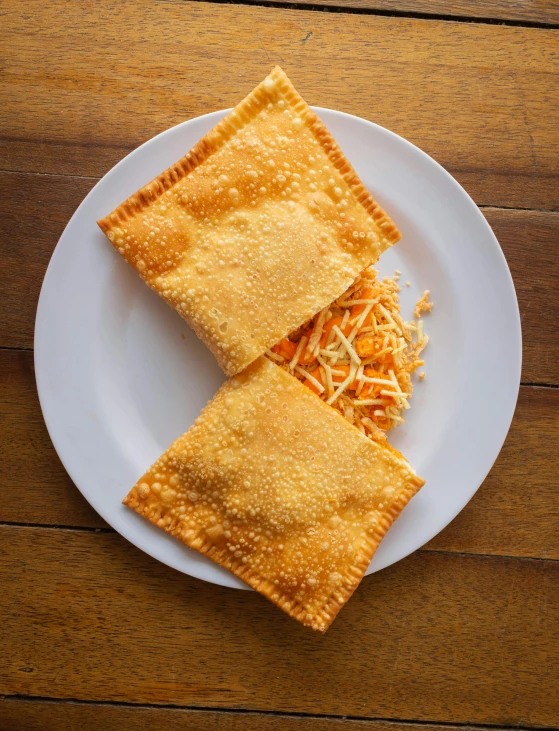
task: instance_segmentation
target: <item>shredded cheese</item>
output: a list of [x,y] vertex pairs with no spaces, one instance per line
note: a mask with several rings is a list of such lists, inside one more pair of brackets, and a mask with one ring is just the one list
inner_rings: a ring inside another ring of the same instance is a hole
[[415,317],[419,318],[422,312],[431,312],[433,307],[433,303],[429,301],[429,290],[425,290],[421,298],[417,301],[414,312]]
[[332,395],[334,391],[332,374],[332,370],[329,364],[328,364],[318,355],[317,359],[320,364],[323,368],[325,372],[326,376],[326,380],[328,393],[328,397]]
[[296,351],[289,365],[289,370],[293,370],[299,361],[302,352],[308,342],[308,338],[304,335],[300,340]]
[[385,386],[389,385],[390,381],[387,379],[382,379],[374,377],[363,376],[363,380],[367,383],[370,383]]
[[283,363],[286,359],[284,357],[278,354],[277,354],[270,350],[266,350],[266,355],[273,360],[279,363]]
[[373,304],[368,304],[365,308],[361,314],[357,319],[357,321],[353,328],[348,337],[348,342],[352,343],[357,333],[361,330],[362,326],[370,312],[373,307]]
[[304,378],[309,380],[317,389],[319,393],[323,393],[325,389],[319,381],[310,373],[306,371],[301,367],[297,365],[294,370],[304,376]]
[[330,398],[325,402],[330,405],[336,401],[336,400],[350,383],[354,380],[355,375],[355,371],[350,368],[350,372],[346,380],[342,382],[338,388]]
[[[319,312],[306,327],[296,331],[288,348],[279,345],[267,352],[267,356],[291,372],[370,439],[386,441],[385,432],[404,422],[402,414],[411,407],[408,401],[412,394],[411,374],[425,362],[418,357],[429,341],[423,330],[423,321],[416,310],[416,321],[406,322],[400,313],[398,295],[398,276],[380,281],[375,270],[370,267],[362,273],[340,298]],[[432,309],[425,291],[419,312]],[[294,353],[290,362],[284,353]],[[422,371],[419,381],[425,377]],[[326,324],[333,318],[335,323]]]
[[321,311],[316,319],[315,325],[306,349],[316,357],[320,348],[320,341],[324,324],[325,324],[327,316],[329,312],[329,306]]
[[411,394],[401,393],[403,392],[392,391],[385,389],[381,389],[380,393],[382,395],[399,398],[407,398],[411,397]]
[[394,326],[394,327],[400,336],[402,334],[400,329],[399,328],[391,315],[382,304],[378,303],[378,308],[381,313],[390,324]]
[[358,365],[361,363],[361,360],[346,337],[338,326],[334,324],[333,329],[340,340],[343,344],[346,350],[352,361]]

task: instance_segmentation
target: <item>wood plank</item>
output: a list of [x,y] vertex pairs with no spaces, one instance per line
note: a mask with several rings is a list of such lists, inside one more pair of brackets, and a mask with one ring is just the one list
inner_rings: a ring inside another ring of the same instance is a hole
[[364,581],[325,637],[300,627],[253,592],[236,591],[190,579],[154,561],[115,534],[0,526],[0,597],[2,662],[0,666],[0,693],[97,700],[354,716],[516,726],[555,726],[559,719],[559,705],[553,669],[559,661],[558,613],[559,562],[519,559],[458,556],[440,553],[419,553]]
[[2,295],[0,299],[0,347],[33,348],[34,321],[41,285],[52,253],[58,240],[74,211],[96,181],[87,179],[0,173],[0,261],[2,265]]
[[504,446],[494,466],[482,486],[470,502],[448,527],[426,545],[427,549],[559,559],[559,506],[557,500],[559,465],[559,389],[521,387],[515,416]]
[[2,498],[0,502],[0,522],[16,522],[103,528],[109,527],[77,490],[61,463],[52,444],[41,411],[36,389],[32,352],[0,350],[0,465],[0,478],[2,486]]
[[522,380],[529,383],[542,383],[559,384],[559,329],[557,325],[559,318],[559,272],[557,266],[559,231],[559,214],[528,211],[511,211],[500,209],[484,209],[483,213],[496,234],[507,260],[514,282],[522,321],[523,355]]
[[558,205],[557,165],[559,146],[552,110],[559,105],[557,37],[552,30],[388,17],[192,2],[153,2],[147,6],[138,0],[119,3],[37,2],[23,12],[15,0],[9,0],[0,27],[0,48],[5,48],[4,79],[0,92],[0,169],[100,176],[126,152],[154,134],[191,117],[235,104],[277,63],[282,64],[308,102],[363,116],[400,133],[435,157],[465,185],[478,204],[550,209]]
[[[423,724],[369,720],[360,720],[303,716],[266,714],[258,712],[199,710],[193,709],[119,706],[110,704],[34,699],[0,698],[0,719],[3,731],[75,731],[78,727],[82,731],[106,731],[128,729],[136,731],[194,731],[286,731],[459,731],[460,726]],[[468,726],[468,731],[481,731],[480,727]]]
[[[0,299],[0,347],[32,348],[36,306],[44,273],[57,241],[72,213],[96,181],[92,179],[10,173],[0,173],[0,259],[3,263],[3,295]],[[531,383],[559,384],[559,362],[555,355],[559,347],[559,330],[556,326],[559,316],[559,278],[554,265],[559,235],[559,214],[544,212],[485,209],[484,213],[500,241],[513,275],[521,309],[524,344],[523,381]]]
[[[499,458],[483,485],[462,513],[440,534],[427,545],[429,549],[461,552],[548,558],[559,558],[559,534],[556,529],[558,517],[556,495],[559,469],[557,443],[559,432],[559,389],[523,387],[511,429]],[[4,486],[0,506],[0,521],[9,522],[101,528],[108,526],[85,501],[64,470],[49,439],[37,399],[31,352],[0,351],[0,432],[4,437],[0,442],[0,477]]]
[[[361,10],[374,10],[387,11],[393,13],[414,13],[419,14],[478,19],[498,19],[532,23],[559,24],[559,6],[552,0],[477,0],[414,0],[312,0],[312,4],[340,8],[351,8]],[[309,4],[309,0],[293,0],[298,4]],[[271,0],[271,2],[282,2],[285,0]]]

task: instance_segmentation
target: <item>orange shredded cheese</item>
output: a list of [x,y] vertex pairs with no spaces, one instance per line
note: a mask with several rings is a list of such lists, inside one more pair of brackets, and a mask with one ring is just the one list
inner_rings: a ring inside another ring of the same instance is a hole
[[[306,325],[279,343],[267,355],[288,370],[371,439],[386,443],[386,431],[404,422],[402,414],[410,408],[409,400],[413,390],[411,374],[425,362],[418,357],[428,342],[428,336],[424,334],[422,321],[408,323],[400,315],[398,275],[391,279],[378,280],[378,272],[369,266],[337,301],[320,312]],[[428,301],[430,291],[426,291],[415,307],[415,316],[419,319],[421,312],[432,310],[433,304]]]

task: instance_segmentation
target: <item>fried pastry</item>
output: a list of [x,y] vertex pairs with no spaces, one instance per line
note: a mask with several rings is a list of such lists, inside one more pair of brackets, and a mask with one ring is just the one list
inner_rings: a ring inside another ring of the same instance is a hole
[[187,433],[179,437],[133,488],[123,502],[160,527],[229,570],[303,624],[324,632],[359,584],[381,539],[423,482],[399,453],[370,440],[286,371],[265,358],[261,358],[222,386]]
[[299,95],[283,71],[278,67],[179,161],[97,223],[117,250],[136,270],[144,280],[182,316],[209,347],[228,376],[237,373],[343,293],[360,272],[401,237],[395,225],[368,192],[325,126]]

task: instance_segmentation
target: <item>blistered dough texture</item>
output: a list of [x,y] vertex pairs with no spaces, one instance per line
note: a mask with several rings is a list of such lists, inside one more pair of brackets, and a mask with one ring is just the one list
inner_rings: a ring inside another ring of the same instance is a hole
[[213,352],[227,375],[235,374],[341,294],[364,268],[376,260],[382,252],[401,237],[396,227],[369,194],[321,121],[299,96],[283,72],[277,67],[244,101],[192,149],[190,153],[98,223],[114,246],[158,294],[182,315]]
[[382,537],[411,497],[423,483],[404,459],[369,440],[292,376],[263,357],[225,384],[204,410],[189,431],[173,443],[169,449],[138,482],[123,502],[151,521],[231,571],[304,624],[324,632],[359,583]]

